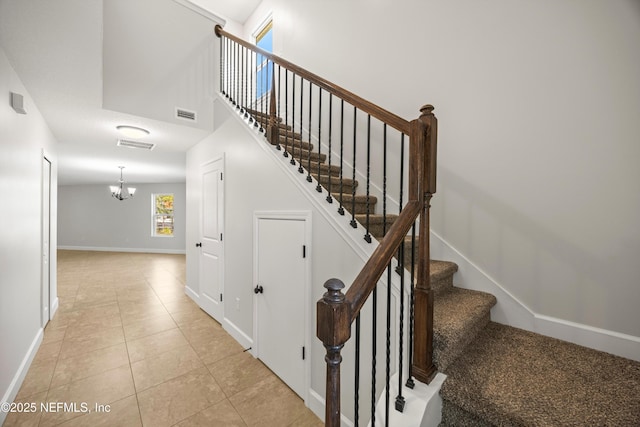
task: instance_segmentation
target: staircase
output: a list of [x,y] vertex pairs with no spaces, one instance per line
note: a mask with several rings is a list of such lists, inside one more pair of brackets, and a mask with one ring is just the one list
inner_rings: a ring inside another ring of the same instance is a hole
[[[447,378],[440,392],[443,400],[442,426],[640,426],[640,363],[490,321],[490,311],[497,299],[491,294],[453,286],[453,278],[459,267],[453,262],[430,260],[431,287],[434,293],[434,325],[433,358],[438,371],[446,373]],[[359,224],[368,223],[368,230],[373,238],[381,239],[398,216],[372,213],[376,211],[377,200],[374,196],[355,195],[359,182],[344,177],[340,186],[340,168],[326,163],[326,156],[314,151],[314,146],[280,122],[280,149],[295,159],[302,159],[303,168],[308,168],[307,159],[311,159],[311,174],[347,211],[352,212]],[[249,111],[258,126],[267,127],[268,116],[257,111]],[[410,266],[412,238],[405,238],[404,265]]]
[[[325,424],[332,426],[341,426],[340,366],[342,349],[355,329],[355,369],[354,424],[359,425],[359,330],[360,310],[374,291],[383,272],[392,274],[390,263],[393,257],[404,257],[404,266],[412,266],[411,311],[408,330],[403,332],[402,325],[405,311],[400,301],[400,343],[403,333],[410,337],[408,364],[412,367],[407,388],[414,378],[428,384],[437,369],[448,376],[439,393],[443,399],[441,426],[640,426],[640,363],[492,322],[490,312],[496,301],[494,295],[453,286],[453,277],[458,267],[452,262],[429,260],[429,201],[436,191],[437,121],[429,104],[422,107],[420,117],[409,122],[283,59],[263,51],[216,26],[215,32],[221,39],[220,91],[250,123],[264,131],[266,137],[311,184],[327,198],[354,228],[363,229],[366,242],[376,238],[380,243],[346,292],[342,293],[344,285],[339,279],[329,279],[325,284],[326,292],[316,305],[316,335],[326,348]],[[336,128],[342,132],[346,104],[348,120],[352,121],[352,154],[343,157],[340,137],[340,155],[327,155],[300,134],[303,128],[331,149],[332,96],[339,111]],[[392,198],[386,191],[387,173],[387,129],[399,136],[391,145],[400,150],[399,161],[391,167],[399,178],[399,215],[388,214],[386,201]],[[372,425],[389,424],[389,414],[394,410],[390,395],[390,325],[387,307],[385,399],[375,393],[376,371],[371,374],[372,401],[384,402],[383,419],[375,418],[375,403],[370,404]],[[382,209],[377,198],[370,194],[371,118],[376,120],[378,149],[382,141],[383,173],[380,178]],[[262,69],[271,70],[272,83],[269,100],[253,98],[255,84],[250,68],[260,60]],[[400,344],[397,370],[399,395],[395,399],[395,408],[404,408],[403,348]],[[342,162],[345,157],[353,170],[366,170],[365,185],[345,176]],[[298,133],[278,116],[282,110],[284,117],[296,117]],[[382,335],[372,327],[371,339],[375,350],[375,339]],[[403,205],[403,178],[406,174],[408,188]],[[360,156],[356,167],[356,146],[359,153],[366,152],[366,161]],[[329,138],[320,139],[322,129],[328,130]],[[407,237],[413,228],[420,237]],[[322,109],[323,92],[325,101],[328,108]],[[401,296],[404,283],[400,280]],[[403,158],[407,146],[408,158]]]

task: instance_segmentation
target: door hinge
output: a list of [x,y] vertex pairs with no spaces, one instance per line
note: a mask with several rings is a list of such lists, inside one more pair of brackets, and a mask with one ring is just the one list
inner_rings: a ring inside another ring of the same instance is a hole
[[223,300],[223,295],[221,292],[220,297],[220,302],[224,301]]
[[223,178],[223,172],[221,172],[220,175],[220,179],[222,182]]
[[306,258],[306,245],[303,245],[302,257],[305,258]]
[[302,349],[302,360],[305,360],[305,346],[303,346]]
[[224,240],[223,239],[223,235],[224,234],[220,233],[220,241]]

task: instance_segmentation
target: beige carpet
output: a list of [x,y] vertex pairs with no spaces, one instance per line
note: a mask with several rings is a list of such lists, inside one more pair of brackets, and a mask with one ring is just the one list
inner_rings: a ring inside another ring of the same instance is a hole
[[480,426],[484,425],[515,426],[640,426],[640,363],[630,360],[522,330],[490,322],[459,358],[446,371],[448,377],[440,393],[444,399],[443,426]]

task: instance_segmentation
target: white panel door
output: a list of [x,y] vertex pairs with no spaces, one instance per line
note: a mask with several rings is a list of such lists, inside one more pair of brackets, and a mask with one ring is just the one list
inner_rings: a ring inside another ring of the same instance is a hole
[[50,232],[51,226],[50,221],[51,213],[51,164],[49,160],[43,157],[42,164],[42,247],[41,276],[41,327],[46,326],[50,319]]
[[256,315],[257,356],[296,393],[304,398],[305,378],[305,362],[303,358],[305,339],[306,306],[305,301],[306,274],[304,253],[305,237],[305,220],[299,220],[258,218],[257,223],[256,273],[257,283],[254,288]]
[[223,318],[223,224],[224,202],[223,180],[224,164],[223,157],[203,165],[201,176],[202,193],[200,226],[201,234],[199,245],[201,250],[200,259],[200,307],[220,322]]

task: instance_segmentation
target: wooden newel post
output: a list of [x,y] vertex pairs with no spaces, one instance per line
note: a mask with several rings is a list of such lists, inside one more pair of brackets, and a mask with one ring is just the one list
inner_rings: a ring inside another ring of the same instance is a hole
[[322,299],[317,302],[317,336],[323,343],[326,350],[325,360],[327,365],[326,378],[326,388],[325,425],[331,427],[340,427],[340,366],[342,359],[340,352],[346,342],[350,337],[350,318],[349,307],[345,300],[345,295],[341,292],[345,286],[343,282],[338,279],[330,279],[323,285],[327,290]]
[[437,120],[433,114],[434,106],[426,105],[421,108],[421,115],[419,119],[424,125],[424,132],[419,141],[424,144],[421,182],[420,186],[422,206],[420,218],[418,258],[419,262],[417,280],[414,291],[415,298],[414,321],[414,345],[412,373],[419,381],[429,383],[437,371],[433,361],[433,293],[430,283],[430,254],[429,250],[430,240],[430,220],[429,213],[431,196],[435,191],[437,124]]

